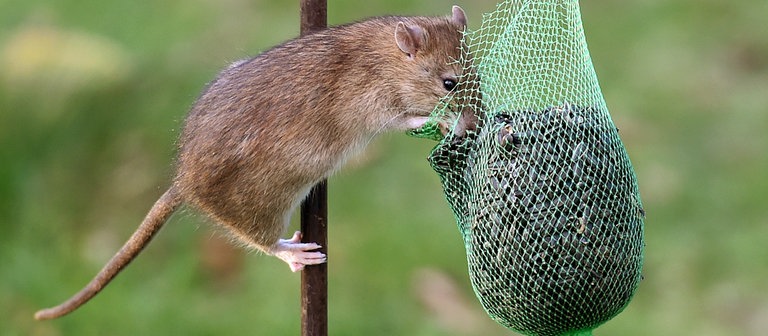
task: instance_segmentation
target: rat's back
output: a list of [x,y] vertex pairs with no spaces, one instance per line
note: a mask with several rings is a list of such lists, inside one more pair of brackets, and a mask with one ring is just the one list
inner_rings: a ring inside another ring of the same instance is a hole
[[285,213],[308,191],[308,187],[316,183],[337,167],[339,159],[352,143],[359,141],[355,131],[338,122],[336,117],[341,109],[348,109],[339,95],[339,75],[333,68],[340,65],[344,57],[333,51],[336,44],[332,38],[318,35],[289,41],[248,60],[238,62],[221,72],[217,79],[210,84],[198,99],[187,118],[180,142],[176,183],[187,201],[201,209],[220,223],[235,230],[238,235],[247,237],[250,242],[268,246],[276,241],[282,233]]

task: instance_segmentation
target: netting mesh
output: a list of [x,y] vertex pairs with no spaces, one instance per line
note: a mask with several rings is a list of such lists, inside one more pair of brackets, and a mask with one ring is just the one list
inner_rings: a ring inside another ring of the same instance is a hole
[[[502,325],[527,335],[590,335],[592,330],[617,314],[628,304],[640,281],[643,258],[643,210],[634,171],[604,102],[588,51],[582,26],[578,1],[560,0],[504,1],[492,13],[485,15],[480,29],[466,33],[465,74],[458,89],[433,112],[433,121],[413,135],[442,139],[429,156],[429,162],[439,175],[449,204],[455,214],[466,247],[471,282],[482,305],[491,317]],[[454,121],[452,129],[443,136],[437,124],[446,120]]]

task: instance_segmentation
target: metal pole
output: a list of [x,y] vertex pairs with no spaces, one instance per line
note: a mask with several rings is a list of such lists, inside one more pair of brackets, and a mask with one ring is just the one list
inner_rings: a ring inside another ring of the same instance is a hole
[[[302,272],[301,283],[301,336],[328,336],[327,319],[327,263],[306,266]],[[304,242],[316,242],[322,246],[322,252],[327,253],[327,182],[323,181],[314,187],[302,205],[301,214],[301,229]]]
[[[301,281],[301,336],[328,336],[327,317],[327,263],[307,266],[302,272]],[[301,207],[301,229],[303,242],[313,242],[322,246],[321,251],[327,255],[327,181],[323,180],[312,189]],[[301,0],[301,36],[327,27],[327,0]]]

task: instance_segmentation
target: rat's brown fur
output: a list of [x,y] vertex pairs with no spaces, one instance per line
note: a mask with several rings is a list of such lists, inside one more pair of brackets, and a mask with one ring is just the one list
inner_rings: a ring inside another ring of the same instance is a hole
[[171,187],[152,209],[133,237],[85,289],[60,306],[38,312],[35,318],[44,319],[59,317],[75,309],[96,294],[126,265],[136,256],[182,201],[194,205],[247,244],[268,253],[285,232],[291,213],[313,185],[339,168],[349,156],[361,149],[380,131],[408,129],[414,117],[426,117],[447,92],[442,81],[460,77],[462,68],[456,61],[460,58],[461,31],[465,28],[466,20],[460,8],[454,7],[453,17],[381,17],[328,29],[284,43],[249,60],[238,62],[223,71],[203,92],[188,115],[180,141],[177,175]]
[[[287,216],[313,185],[338,168],[348,156],[361,148],[378,132],[388,129],[405,129],[404,119],[415,115],[426,116],[446,93],[441,77],[458,77],[462,68],[451,60],[459,57],[460,27],[453,25],[449,19],[385,17],[330,29],[286,43],[225,71],[202,95],[188,117],[181,141],[177,186],[187,201],[194,204],[247,241],[265,250],[283,234]],[[411,61],[393,41],[395,28],[399,21],[422,27],[429,37]]]

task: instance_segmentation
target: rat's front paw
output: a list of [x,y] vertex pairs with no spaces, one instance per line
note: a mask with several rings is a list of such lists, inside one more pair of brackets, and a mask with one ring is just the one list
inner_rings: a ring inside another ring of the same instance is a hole
[[301,233],[296,231],[291,239],[281,239],[271,248],[270,253],[288,264],[291,270],[295,272],[302,270],[305,265],[311,265],[326,263],[326,255],[318,251],[313,251],[322,247],[315,243],[301,243]]

